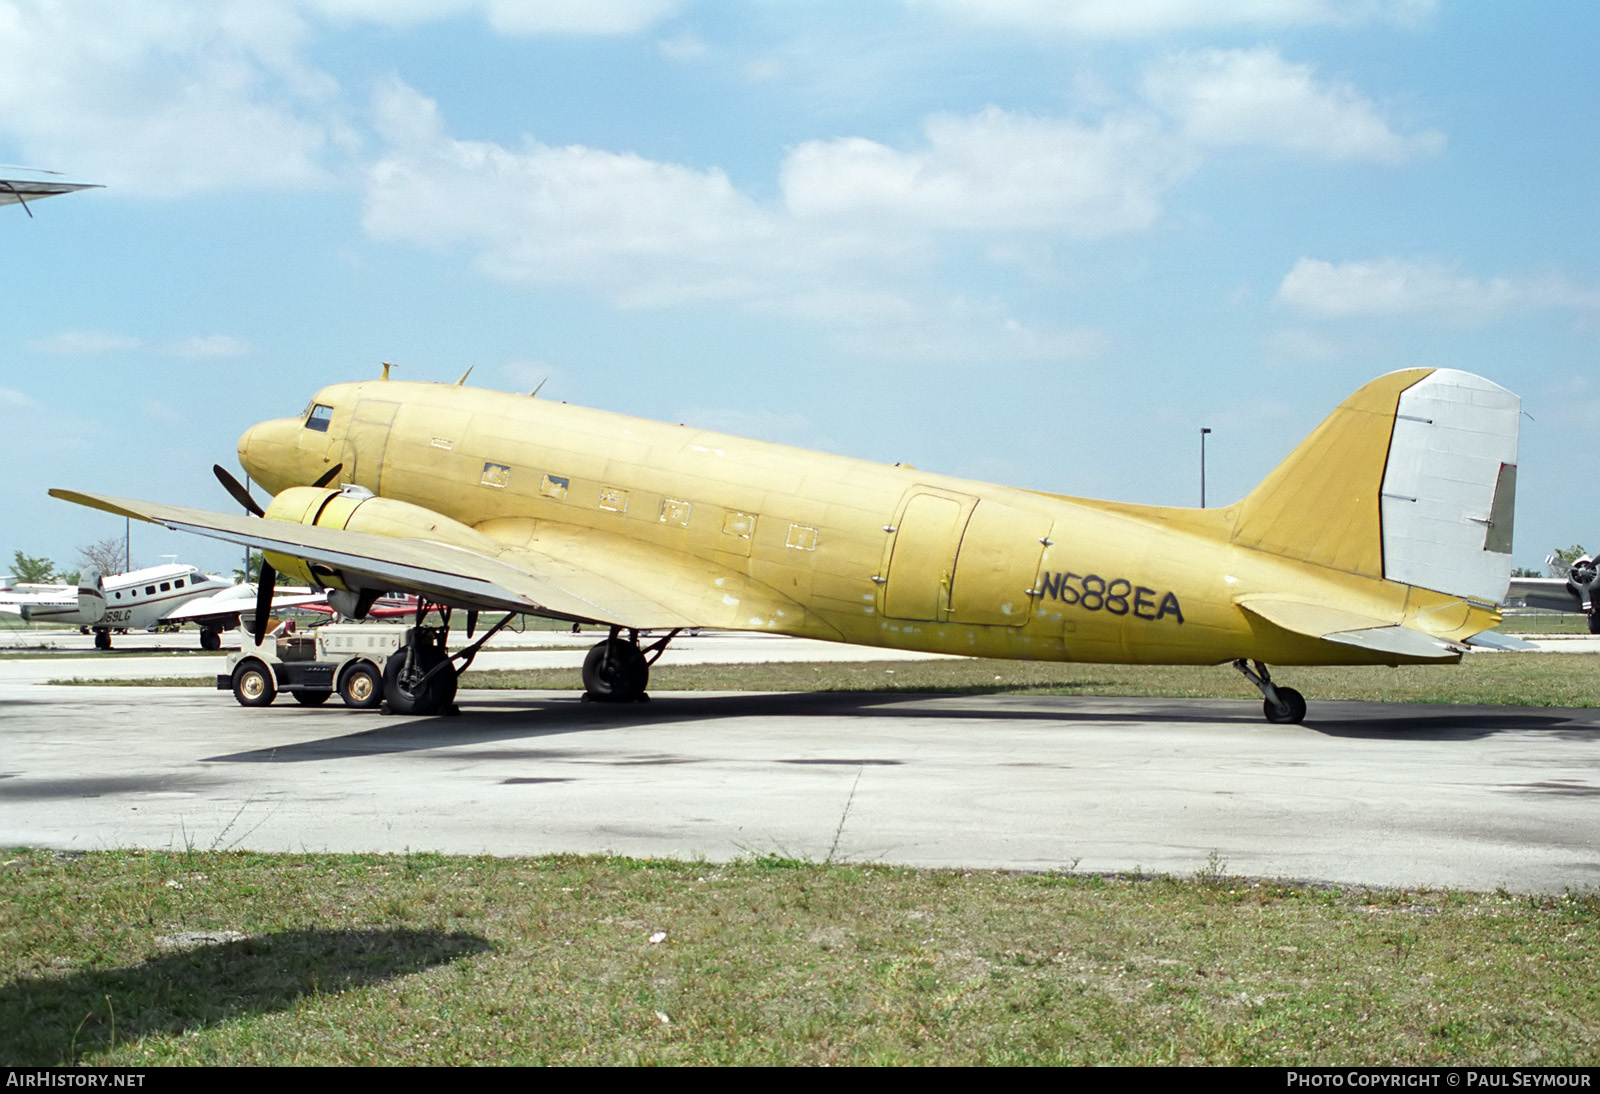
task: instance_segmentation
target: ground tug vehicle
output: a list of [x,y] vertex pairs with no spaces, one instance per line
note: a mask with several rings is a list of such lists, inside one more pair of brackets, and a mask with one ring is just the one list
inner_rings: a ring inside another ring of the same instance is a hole
[[240,705],[255,707],[271,705],[279,692],[289,693],[300,705],[319,706],[337,691],[346,706],[356,709],[378,709],[384,697],[383,675],[391,656],[409,642],[413,628],[402,624],[326,624],[305,632],[297,632],[292,621],[272,626],[258,643],[251,623],[243,625],[240,650],[227,656],[227,672],[216,676],[217,690],[232,691]]

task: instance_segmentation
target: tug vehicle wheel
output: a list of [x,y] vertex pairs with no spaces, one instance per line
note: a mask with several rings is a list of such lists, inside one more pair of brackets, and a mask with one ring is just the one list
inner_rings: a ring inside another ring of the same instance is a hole
[[339,694],[346,707],[365,710],[379,707],[383,699],[383,681],[379,670],[370,663],[362,662],[347,669],[339,681]]
[[241,705],[249,707],[263,707],[272,704],[277,694],[277,688],[270,669],[262,661],[251,659],[242,663],[235,669],[232,679],[232,689],[236,699]]

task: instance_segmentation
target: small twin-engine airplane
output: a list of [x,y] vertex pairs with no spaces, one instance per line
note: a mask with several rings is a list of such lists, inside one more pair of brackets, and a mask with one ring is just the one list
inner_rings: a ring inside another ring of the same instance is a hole
[[[1421,368],[1382,376],[1354,393],[1246,498],[1221,510],[1148,507],[1008,488],[463,386],[380,380],[333,385],[317,393],[302,416],[259,423],[238,441],[240,463],[275,496],[265,510],[220,466],[222,483],[257,518],[52,489],[65,500],[265,550],[261,588],[271,588],[274,567],[323,590],[343,614],[359,617],[385,591],[408,590],[446,611],[444,628],[417,628],[384,670],[385,700],[399,713],[434,713],[451,707],[457,674],[493,632],[448,655],[449,608],[465,610],[470,640],[480,611],[533,614],[612,628],[587,656],[582,677],[591,696],[622,701],[643,697],[651,664],[683,628],[746,629],[877,646],[1001,658],[1155,664],[1232,664],[1262,692],[1268,721],[1301,722],[1307,706],[1298,691],[1274,683],[1266,665],[1456,663],[1468,644],[1504,646],[1492,633],[1509,576],[1520,399],[1478,375]],[[644,646],[645,631],[667,633]]]
[[[94,629],[97,649],[110,649],[112,630],[139,630],[167,623],[201,621],[201,648],[217,649],[221,645],[211,613],[195,613],[188,609],[234,587],[231,583],[187,564],[166,564],[102,578],[92,573],[85,575],[76,588],[68,584],[22,587],[0,597],[0,609],[20,615],[24,621],[60,623]],[[234,625],[239,609],[234,607]]]
[[1591,555],[1582,555],[1564,566],[1553,554],[1546,561],[1556,573],[1565,570],[1565,577],[1541,578],[1511,577],[1508,597],[1522,599],[1527,607],[1567,612],[1583,612],[1590,634],[1600,634],[1600,560]]

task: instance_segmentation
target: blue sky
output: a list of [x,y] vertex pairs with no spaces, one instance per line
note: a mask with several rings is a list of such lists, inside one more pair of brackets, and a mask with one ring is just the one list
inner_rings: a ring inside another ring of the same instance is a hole
[[[879,3],[485,0],[0,0],[0,162],[54,169],[106,188],[0,210],[0,400],[10,441],[0,488],[0,564],[17,548],[73,567],[78,546],[121,533],[121,521],[46,498],[51,485],[227,509],[209,470],[253,421],[299,412],[320,385],[374,376],[388,359],[409,378],[471,381],[591,405],[1013,485],[1158,504],[1197,503],[1199,428],[1209,426],[1207,500],[1225,504],[1246,492],[1347,394],[1379,373],[1410,366],[1463,367],[1511,388],[1524,398],[1516,561],[1536,567],[1554,547],[1600,539],[1586,484],[1600,430],[1599,83],[1591,74],[1600,10],[1595,4],[1488,5],[1407,0],[909,0]],[[229,570],[231,548],[146,527],[134,529],[135,562],[180,558]]]

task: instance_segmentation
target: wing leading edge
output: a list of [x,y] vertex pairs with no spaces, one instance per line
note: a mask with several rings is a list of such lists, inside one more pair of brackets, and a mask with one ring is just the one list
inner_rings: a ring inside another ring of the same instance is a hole
[[302,559],[337,576],[346,586],[414,591],[438,602],[464,607],[515,612],[647,630],[699,627],[778,630],[785,621],[820,623],[801,605],[749,577],[688,556],[664,557],[639,545],[599,535],[512,535],[512,529],[494,529],[482,539],[494,555],[439,542],[250,517],[52,488],[52,497],[195,534]]

